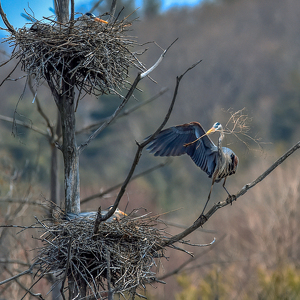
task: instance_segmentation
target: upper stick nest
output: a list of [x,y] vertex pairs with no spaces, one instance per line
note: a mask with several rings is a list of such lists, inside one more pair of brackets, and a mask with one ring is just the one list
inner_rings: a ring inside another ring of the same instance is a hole
[[157,223],[156,218],[146,216],[135,218],[127,216],[119,220],[115,220],[111,222],[104,222],[100,223],[99,230],[96,235],[93,234],[95,220],[87,218],[77,218],[70,221],[65,220],[59,216],[54,216],[54,220],[44,221],[37,221],[42,227],[42,234],[39,238],[43,244],[35,260],[35,264],[38,268],[37,274],[42,277],[48,273],[59,274],[65,274],[69,277],[71,273],[79,286],[81,281],[86,283],[89,293],[96,295],[108,291],[108,282],[111,286],[111,290],[115,293],[126,292],[135,293],[137,287],[143,287],[148,283],[156,282],[155,273],[152,267],[156,265],[155,259],[159,258],[164,256],[163,251],[164,249],[160,246],[165,238],[163,231],[154,227]]
[[46,18],[42,21],[36,21],[31,28],[24,27],[20,29],[13,35],[8,38],[9,42],[16,46],[17,51],[12,55],[20,60],[22,69],[30,75],[34,75],[38,86],[40,83],[41,79],[51,80],[58,93],[61,91],[63,83],[76,87],[79,91],[97,95],[105,93],[118,93],[117,90],[126,87],[126,78],[128,78],[128,69],[133,66],[143,71],[143,66],[137,58],[132,48],[137,44],[135,39],[124,34],[132,24],[126,18],[120,21],[117,21],[106,24],[96,21],[84,15],[76,19],[75,21],[62,24]]

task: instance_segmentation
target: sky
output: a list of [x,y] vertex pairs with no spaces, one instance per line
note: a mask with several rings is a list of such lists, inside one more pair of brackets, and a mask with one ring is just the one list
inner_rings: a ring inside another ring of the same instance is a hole
[[[44,16],[48,16],[53,15],[49,9],[50,7],[53,8],[53,0],[2,0],[1,3],[3,9],[7,16],[8,20],[15,28],[19,28],[25,26],[26,21],[22,16],[21,18],[21,13],[24,13],[24,9],[31,14],[31,12],[28,6],[33,10],[36,18],[40,20]],[[162,7],[163,11],[164,11],[174,6],[188,5],[190,6],[198,4],[202,1],[200,0],[162,0]],[[89,1],[85,0],[75,0],[75,5],[78,7],[85,4]],[[137,7],[141,6],[142,0],[136,0]],[[0,25],[2,28],[4,25],[1,18]]]

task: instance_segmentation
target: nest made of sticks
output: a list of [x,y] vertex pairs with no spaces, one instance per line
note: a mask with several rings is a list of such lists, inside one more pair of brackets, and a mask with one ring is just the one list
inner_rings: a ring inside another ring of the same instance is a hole
[[58,93],[63,89],[63,83],[71,87],[75,87],[81,92],[97,95],[105,93],[118,93],[119,90],[127,87],[127,81],[129,68],[133,66],[143,71],[143,67],[132,48],[137,45],[136,39],[126,35],[126,31],[128,31],[131,24],[126,18],[120,21],[116,21],[105,24],[84,16],[78,18],[74,21],[62,24],[50,19],[45,18],[41,21],[36,21],[30,28],[24,27],[17,31],[7,39],[15,47],[16,51],[13,56],[20,60],[22,68],[28,75],[34,75],[38,87],[43,78],[53,85]]
[[70,221],[65,220],[59,216],[54,216],[54,220],[42,221],[37,221],[42,227],[42,233],[39,239],[41,240],[43,244],[35,260],[35,264],[38,269],[37,276],[42,277],[50,273],[54,274],[62,281],[62,277],[69,278],[71,274],[79,286],[80,282],[85,282],[90,294],[100,295],[108,291],[108,286],[111,286],[111,292],[116,293],[121,293],[128,292],[135,295],[137,287],[145,287],[145,284],[152,283],[156,281],[155,273],[152,267],[156,266],[156,260],[164,256],[164,249],[160,246],[165,237],[163,231],[155,227],[157,224],[157,218],[146,216],[134,218],[127,215],[120,220],[115,220],[111,222],[104,222],[100,223],[99,230],[96,235],[93,234],[95,221],[89,218],[77,218]]

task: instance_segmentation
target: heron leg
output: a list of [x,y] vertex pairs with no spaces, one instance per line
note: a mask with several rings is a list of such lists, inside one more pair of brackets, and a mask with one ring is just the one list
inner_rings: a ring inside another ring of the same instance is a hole
[[202,216],[203,215],[207,205],[210,199],[211,194],[213,186],[213,183],[212,183],[208,197],[208,198],[206,202],[202,212],[200,216]]
[[229,200],[231,205],[232,205],[233,199],[234,196],[231,195],[226,188],[225,185],[227,177],[225,177],[223,184],[223,188],[224,188],[228,195]]

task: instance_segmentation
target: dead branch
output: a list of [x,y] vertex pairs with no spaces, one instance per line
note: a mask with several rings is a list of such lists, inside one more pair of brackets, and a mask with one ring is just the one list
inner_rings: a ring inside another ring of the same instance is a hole
[[[34,293],[29,289],[24,286],[18,279],[18,278],[15,277],[14,280],[22,289],[26,291],[26,295],[28,293],[32,296],[38,298],[36,299],[44,300],[44,299],[40,293]],[[7,268],[5,268],[8,273],[12,276],[12,272]]]
[[224,234],[210,247],[206,250],[197,255],[190,258],[184,262],[178,267],[168,273],[165,274],[157,278],[160,280],[164,280],[169,277],[184,271],[184,267],[188,265],[190,263],[195,261],[199,258],[205,255],[209,252],[226,237],[226,234]]
[[102,1],[103,3],[103,0],[97,0],[99,1],[95,2],[91,9],[88,11],[91,13],[93,13],[96,8],[101,4]]
[[25,122],[19,120],[13,119],[15,118],[8,117],[1,115],[0,116],[0,120],[1,120],[14,124],[20,125],[26,128],[28,128],[38,133],[47,137],[49,137],[49,134],[45,131],[44,131],[33,125],[31,125]]
[[[2,86],[5,81],[7,81],[12,74],[16,69],[18,66],[20,62],[19,60],[14,67],[9,73],[2,81],[0,84],[0,88]],[[13,59],[11,58],[6,62],[8,62]]]
[[[157,99],[162,95],[168,90],[167,88],[163,88],[160,92],[155,95],[147,100],[137,104],[131,107],[132,108],[125,109],[116,117],[115,121],[120,118],[124,116],[126,116],[140,108],[148,104]],[[76,134],[79,134],[83,132],[91,130],[97,127],[98,127],[104,123],[109,120],[110,117],[106,117],[101,120],[80,129],[76,131]]]
[[17,203],[22,204],[33,205],[44,206],[45,204],[41,202],[35,201],[30,201],[26,199],[17,199],[4,197],[0,197],[0,200],[3,204],[3,202],[10,203]]
[[18,274],[7,279],[0,282],[0,285],[5,284],[22,276],[28,274],[32,274],[33,268],[35,267],[36,263],[33,263],[30,267],[30,268]]
[[110,12],[110,17],[109,22],[112,22],[114,18],[115,13],[117,4],[117,0],[113,0],[111,5]]
[[[128,174],[122,186],[113,206],[102,219],[104,221],[110,218],[114,213],[117,208],[122,197],[127,187],[127,186],[131,179],[141,156],[143,150],[145,146],[149,144],[162,129],[164,127],[168,120],[170,116],[177,97],[177,95],[180,83],[185,74],[192,69],[198,65],[201,61],[202,60],[200,60],[193,65],[184,72],[183,74],[176,78],[176,84],[173,95],[173,98],[167,113],[162,123],[155,132],[154,134],[153,134],[140,144],[136,142],[138,148],[133,161],[132,165]],[[153,68],[152,66],[150,69]]]
[[178,39],[178,37],[167,49],[163,51],[163,52],[159,58],[153,66],[144,72],[140,75],[141,77],[141,79],[149,75],[161,62],[167,52],[170,48]]
[[67,270],[69,270],[69,266],[71,257],[71,247],[72,239],[71,237],[68,245],[68,250],[67,254],[68,253],[65,272],[64,278],[63,278],[60,290],[60,292],[64,300],[66,300],[64,294],[64,284],[66,280],[67,276]]
[[139,82],[158,66],[167,52],[170,48],[176,41],[177,39],[165,50],[164,50],[162,54],[155,64],[153,66],[143,73],[139,73],[136,77],[127,94],[124,98],[120,105],[117,108],[114,113],[110,116],[108,120],[95,130],[93,134],[91,134],[87,141],[81,144],[78,149],[79,153],[79,154],[88,146],[91,141],[95,139],[97,135],[101,132],[117,117],[131,97]]
[[253,181],[247,184],[239,191],[236,194],[229,197],[224,201],[221,201],[215,204],[205,215],[201,215],[194,223],[194,224],[182,232],[168,239],[164,242],[162,246],[167,246],[177,242],[181,240],[189,234],[201,226],[203,226],[208,220],[217,210],[230,204],[238,198],[244,195],[249,189],[253,187],[260,182],[265,178],[277,167],[289,157],[293,153],[300,148],[300,141],[296,144],[271,165],[267,170]]
[[18,265],[26,266],[30,267],[32,265],[30,264],[29,264],[23,261],[15,260],[4,259],[0,259],[0,263],[5,264],[20,264]]
[[7,18],[5,13],[4,12],[2,8],[1,1],[0,4],[0,13],[3,21],[7,28],[11,33],[11,34],[15,34],[16,32],[14,28],[9,22]]

